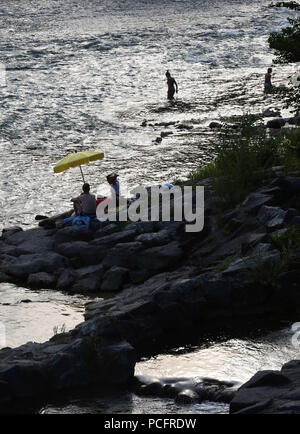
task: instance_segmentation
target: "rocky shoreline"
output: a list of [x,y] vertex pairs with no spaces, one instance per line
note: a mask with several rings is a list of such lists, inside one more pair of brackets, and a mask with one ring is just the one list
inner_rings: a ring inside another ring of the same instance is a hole
[[[300,176],[282,176],[275,167],[259,188],[233,209],[221,212],[215,204],[210,178],[199,183],[205,186],[205,223],[203,231],[196,233],[185,233],[184,222],[99,223],[89,230],[71,227],[50,227],[42,223],[40,227],[24,231],[17,227],[5,229],[0,240],[0,281],[21,283],[36,288],[54,288],[75,293],[118,294],[113,297],[86,304],[85,321],[70,332],[58,334],[45,343],[41,344],[31,342],[14,349],[5,348],[0,351],[0,392],[1,412],[14,405],[74,388],[98,385],[123,387],[133,382],[135,362],[142,356],[154,354],[174,342],[189,342],[192,335],[199,335],[211,327],[228,325],[232,321],[270,317],[295,316],[300,312],[298,246],[292,249],[287,262],[281,249],[282,242],[293,238],[293,230],[300,227],[299,197]],[[173,379],[172,397],[183,403],[208,399],[230,402],[236,391],[236,384],[218,384],[213,380],[191,385],[191,379],[184,379],[182,385]],[[165,396],[170,382],[145,379],[139,382],[138,392]],[[232,402],[232,413],[238,407],[234,404],[244,390],[242,387]]]

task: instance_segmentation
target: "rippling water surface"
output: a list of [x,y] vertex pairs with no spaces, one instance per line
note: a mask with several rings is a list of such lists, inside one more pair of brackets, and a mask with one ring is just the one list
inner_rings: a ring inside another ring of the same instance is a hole
[[[2,164],[0,170],[1,225],[20,224],[32,225],[34,214],[49,214],[68,209],[70,197],[81,188],[81,177],[78,168],[55,176],[52,165],[69,153],[89,149],[104,150],[106,159],[83,168],[95,192],[105,192],[105,174],[118,170],[123,187],[165,181],[184,176],[195,167],[205,163],[213,157],[207,124],[221,115],[240,114],[247,110],[259,112],[271,101],[264,101],[262,90],[263,76],[273,57],[268,47],[267,38],[270,31],[280,29],[294,13],[287,9],[267,8],[269,1],[192,0],[188,1],[156,0],[99,1],[51,0],[32,1],[14,0],[8,2],[1,0],[0,5],[0,21],[1,25],[0,60],[6,69],[6,85],[0,88],[0,148]],[[157,126],[140,127],[144,118],[151,124],[168,121],[193,121],[194,132],[173,130],[174,134],[156,144],[152,142],[164,128]],[[179,83],[179,92],[174,105],[167,102],[165,72],[168,67]],[[278,84],[287,82],[291,67],[277,67],[273,81]]]
[[[69,153],[84,150],[103,150],[106,159],[83,167],[84,171],[95,192],[106,192],[105,177],[108,172],[118,171],[123,188],[160,182],[186,176],[192,169],[213,159],[212,135],[207,125],[221,116],[237,115],[249,111],[259,113],[273,102],[261,92],[264,74],[274,55],[268,48],[267,39],[270,31],[278,30],[287,24],[287,17],[296,14],[288,9],[267,8],[269,1],[215,0],[136,0],[113,1],[107,0],[31,0],[0,0],[0,62],[5,69],[5,81],[2,73],[0,84],[0,150],[1,156],[0,179],[0,226],[20,224],[24,227],[34,225],[35,214],[53,214],[70,208],[69,200],[82,186],[80,171],[76,168],[55,176],[52,165]],[[288,334],[280,334],[264,340],[231,340],[187,353],[161,356],[138,364],[136,372],[169,375],[232,377],[244,380],[261,367],[276,368],[294,355],[295,350],[288,345]],[[16,346],[29,340],[42,341],[51,337],[55,326],[70,328],[82,320],[85,298],[72,297],[52,291],[36,292],[10,285],[1,285],[0,321],[7,323],[9,345]],[[46,407],[45,412],[187,412],[227,412],[225,405],[207,404],[183,409],[172,402],[125,395],[80,399],[72,403]],[[174,133],[157,144],[152,142],[165,128],[154,124],[179,121],[194,125],[193,130],[177,130],[172,126],[167,129]],[[179,92],[173,104],[166,100],[165,70],[169,68],[179,84]],[[286,84],[294,68],[290,65],[275,67],[274,84]],[[140,126],[145,119],[148,126]]]
[[[196,380],[202,377],[208,377],[221,380],[234,380],[242,383],[246,381],[259,370],[272,369],[280,369],[283,363],[299,357],[299,349],[292,345],[292,334],[289,328],[257,334],[256,325],[253,329],[254,337],[220,339],[214,342],[210,341],[206,345],[200,344],[192,348],[179,348],[171,352],[139,362],[136,366],[136,375],[147,375],[155,378],[178,377],[184,377]],[[104,394],[98,393],[75,396],[60,402],[50,403],[40,410],[43,413],[87,413],[104,414],[108,413],[119,414],[153,414],[157,413],[166,414],[205,414],[228,413],[229,408],[228,404],[220,403],[204,402],[200,404],[188,405],[177,405],[173,399],[169,399],[137,396],[132,393],[113,393],[105,392]]]

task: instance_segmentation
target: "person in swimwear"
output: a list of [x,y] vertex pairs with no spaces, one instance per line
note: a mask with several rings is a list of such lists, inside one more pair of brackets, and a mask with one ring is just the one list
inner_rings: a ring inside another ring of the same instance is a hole
[[265,77],[264,90],[267,94],[268,91],[269,93],[272,88],[273,87],[271,81],[272,68],[268,68],[267,73],[266,72]]
[[166,74],[165,74],[167,78],[168,91],[167,98],[170,100],[172,100],[174,96],[175,90],[175,86],[176,88],[176,93],[178,93],[178,87],[177,83],[174,78],[173,78],[168,70],[167,70]]

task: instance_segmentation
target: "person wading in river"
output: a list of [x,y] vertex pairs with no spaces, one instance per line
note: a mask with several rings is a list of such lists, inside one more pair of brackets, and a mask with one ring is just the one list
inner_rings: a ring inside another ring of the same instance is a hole
[[166,74],[165,74],[167,78],[168,91],[167,96],[168,99],[171,100],[174,98],[175,88],[176,86],[176,93],[178,93],[178,87],[177,83],[174,78],[173,78],[168,70],[167,70]]
[[271,81],[272,68],[268,68],[267,73],[265,74],[264,91],[266,93],[270,92],[271,91],[273,87]]

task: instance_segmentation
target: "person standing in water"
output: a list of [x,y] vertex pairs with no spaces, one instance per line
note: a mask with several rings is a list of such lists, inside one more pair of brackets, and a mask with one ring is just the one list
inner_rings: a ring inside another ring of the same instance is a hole
[[267,73],[266,72],[265,77],[264,90],[267,94],[268,91],[269,93],[272,88],[273,87],[271,81],[272,68],[268,68]]
[[175,88],[176,86],[176,93],[178,93],[178,87],[177,83],[174,78],[173,78],[168,70],[167,70],[166,74],[165,74],[167,78],[168,91],[167,96],[168,99],[171,100],[174,98]]

